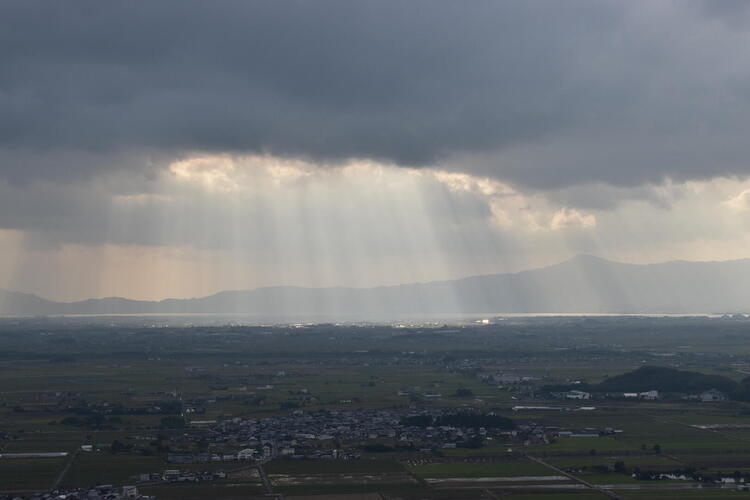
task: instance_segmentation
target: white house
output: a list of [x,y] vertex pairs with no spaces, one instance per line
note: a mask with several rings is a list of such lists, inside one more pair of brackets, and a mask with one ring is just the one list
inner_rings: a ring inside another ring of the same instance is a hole
[[703,392],[699,395],[699,399],[704,402],[723,401],[728,399],[726,395],[721,391],[713,388]]
[[138,490],[136,486],[131,485],[127,485],[122,487],[122,497],[127,498],[138,498]]
[[657,390],[652,390],[648,391],[639,393],[639,397],[646,400],[655,400],[659,398],[659,394]]
[[587,400],[591,398],[591,394],[587,392],[578,390],[571,390],[565,394],[565,399],[580,400]]

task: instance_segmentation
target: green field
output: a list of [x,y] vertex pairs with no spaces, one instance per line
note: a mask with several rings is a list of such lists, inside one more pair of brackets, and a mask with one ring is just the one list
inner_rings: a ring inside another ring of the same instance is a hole
[[66,459],[17,459],[0,459],[0,482],[4,490],[39,490],[50,488],[65,466]]
[[229,500],[246,500],[251,496],[261,496],[265,491],[260,485],[244,484],[226,485],[228,484],[215,484],[199,483],[190,485],[180,484],[171,484],[139,487],[139,491],[148,495],[156,495],[159,500],[203,500],[211,498],[219,498]]
[[477,477],[502,477],[525,476],[544,476],[557,475],[557,473],[537,463],[526,461],[498,461],[500,462],[468,463],[457,462],[453,463],[437,463],[415,466],[409,466],[408,469],[419,476],[426,478]]
[[167,467],[162,459],[158,457],[147,457],[119,454],[113,454],[106,452],[96,452],[92,453],[82,453],[76,459],[61,484],[66,485],[88,484],[92,485],[99,484],[130,484],[136,482],[137,476],[143,473],[160,472]]
[[312,474],[337,474],[360,473],[380,473],[403,472],[403,468],[399,463],[394,460],[374,460],[365,459],[348,461],[334,460],[305,460],[293,461],[285,460],[273,461],[263,466],[268,474],[287,474],[291,475]]

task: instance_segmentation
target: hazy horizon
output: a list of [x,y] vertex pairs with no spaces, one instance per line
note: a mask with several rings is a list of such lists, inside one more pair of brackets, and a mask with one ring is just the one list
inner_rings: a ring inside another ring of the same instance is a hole
[[135,301],[125,298],[112,297],[74,302],[51,302],[35,296],[0,291],[0,315],[141,314],[246,313],[257,317],[280,318],[304,317],[311,318],[335,318],[388,320],[401,317],[432,316],[459,314],[526,314],[547,313],[594,314],[688,314],[747,313],[750,302],[750,259],[703,262],[677,261],[644,265],[625,264],[590,256],[580,256],[558,264],[517,273],[472,276],[456,280],[436,281],[369,288],[280,286],[230,291],[189,299],[169,298],[158,301]]
[[[253,288],[223,289],[199,296],[175,296],[152,299],[140,299],[131,297],[111,296],[86,297],[82,299],[56,302],[69,303],[90,300],[96,300],[114,298],[120,298],[131,300],[157,302],[173,299],[183,300],[208,297],[225,292],[235,292],[252,291],[267,288],[340,289],[367,290],[365,289],[398,287],[408,285],[428,285],[432,283],[450,282],[479,277],[487,277],[506,274],[510,275],[552,268],[570,262],[589,259],[598,260],[619,264],[642,266],[677,263],[709,264],[714,263],[730,263],[750,260],[750,257],[724,260],[691,261],[679,259],[657,262],[637,263],[616,261],[588,254],[578,254],[562,261],[538,267],[526,268],[515,271],[500,273],[460,276],[453,278],[416,282],[393,283],[370,286],[358,286],[332,285],[320,287],[315,287],[293,284],[265,285]],[[4,289],[0,288],[2,290],[32,295],[48,300],[53,300],[38,293],[25,291]],[[599,313],[580,311],[580,314],[589,314],[616,315],[619,313]],[[527,313],[534,315],[548,315],[557,313],[537,312],[539,313]],[[508,313],[513,315],[526,313]],[[562,314],[579,314],[577,313],[558,313]]]

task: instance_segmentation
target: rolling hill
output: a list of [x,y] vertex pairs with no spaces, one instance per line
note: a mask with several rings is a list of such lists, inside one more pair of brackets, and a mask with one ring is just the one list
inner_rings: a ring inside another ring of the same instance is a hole
[[750,310],[750,259],[718,262],[693,262],[681,261],[644,265],[625,264],[590,256],[580,256],[556,265],[515,273],[469,277],[456,280],[366,288],[309,288],[288,286],[266,287],[241,291],[226,291],[202,298],[140,301],[114,297],[67,303],[49,301],[34,295],[0,290],[0,314],[8,315],[200,313],[243,313],[285,316],[310,314],[380,316],[407,314],[458,313],[684,313],[739,312]]

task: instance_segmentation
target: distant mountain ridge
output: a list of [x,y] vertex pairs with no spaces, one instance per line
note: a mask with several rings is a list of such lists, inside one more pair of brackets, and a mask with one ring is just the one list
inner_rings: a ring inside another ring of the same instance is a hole
[[693,313],[750,311],[750,259],[718,262],[696,262],[680,261],[643,265],[619,263],[591,256],[582,255],[556,265],[514,273],[470,277],[455,280],[366,288],[310,288],[290,286],[266,287],[242,291],[225,291],[202,298],[141,301],[114,297],[67,303],[50,301],[31,294],[0,290],[0,315],[106,314],[243,313],[277,316],[313,314],[317,315],[382,316],[406,314],[463,313]]

